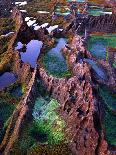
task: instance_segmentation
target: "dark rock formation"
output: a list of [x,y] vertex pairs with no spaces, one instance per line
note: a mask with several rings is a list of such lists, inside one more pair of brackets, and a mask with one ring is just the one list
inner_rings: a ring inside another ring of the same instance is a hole
[[81,17],[77,17],[66,29],[67,31],[71,29],[71,28],[77,31],[78,32],[83,32],[85,31],[85,27],[90,33],[93,32],[101,32],[112,33],[116,32],[116,26],[115,28],[116,22],[116,15],[114,14],[110,15],[106,15],[98,16],[90,16],[90,15],[83,17],[85,16]]
[[[76,63],[76,58],[75,51],[79,54],[80,52],[75,49],[81,49],[81,53],[83,51],[83,55],[85,51],[82,43],[82,46],[76,42],[78,41],[82,42],[81,37],[80,39],[77,35],[73,40],[70,46],[71,48],[72,46],[71,54],[69,55],[70,65],[73,70],[73,75],[71,78],[67,79],[62,78],[60,79],[53,77],[48,75],[44,69],[42,68],[39,69],[41,79],[42,79],[48,89],[56,99],[58,99],[61,104],[60,108],[58,110],[61,115],[65,120],[67,125],[66,128],[66,133],[69,140],[69,145],[71,149],[73,154],[77,155],[78,154],[91,154],[89,155],[97,154],[102,155],[109,154],[107,142],[104,140],[104,136],[103,131],[101,127],[98,108],[98,103],[96,104],[98,101],[96,97],[93,92],[93,83],[91,79],[91,75],[89,66],[81,60],[81,62]],[[66,52],[66,49],[63,51]]]
[[21,61],[19,52],[15,52],[13,55],[13,59],[12,57],[13,60],[12,69],[14,73],[18,75],[18,79],[21,83],[25,83],[27,85],[29,81],[31,78],[31,69],[29,64],[23,63]]
[[20,130],[22,126],[26,116],[28,113],[30,109],[28,108],[31,106],[35,99],[36,95],[36,85],[35,81],[36,81],[35,79],[36,75],[37,71],[36,73],[36,67],[33,73],[32,77],[29,82],[28,85],[26,93],[23,97],[21,101],[19,103],[16,109],[13,113],[9,121],[9,125],[8,126],[3,140],[0,146],[0,153],[6,155],[10,154],[11,151],[13,146],[14,142],[18,139]]
[[[105,61],[95,59],[85,48],[84,44],[86,40],[78,35],[72,35],[73,37],[65,47],[62,52],[68,64],[68,66],[72,73],[72,78],[57,78],[50,75],[47,72],[39,63],[39,67],[33,71],[30,69],[30,65],[21,63],[20,56],[19,52],[13,53],[13,46],[18,40],[25,44],[32,39],[40,39],[46,43],[42,51],[42,57],[45,53],[45,46],[50,45],[54,42],[47,34],[43,28],[35,32],[30,28],[26,24],[23,19],[20,12],[15,8],[12,15],[16,22],[16,32],[13,37],[11,43],[8,48],[11,54],[12,69],[18,76],[19,81],[26,84],[27,86],[26,94],[23,97],[16,108],[11,117],[4,137],[2,142],[0,146],[0,153],[6,155],[10,154],[12,150],[14,144],[20,135],[22,125],[25,121],[25,118],[29,111],[29,107],[33,104],[36,94],[36,76],[41,79],[44,84],[51,95],[59,101],[60,106],[57,110],[65,121],[66,125],[65,131],[69,146],[71,150],[73,155],[108,155],[112,154],[109,150],[108,145],[105,139],[104,132],[102,126],[102,117],[103,113],[101,109],[102,102],[99,97],[97,88],[98,88],[98,84],[103,84],[114,89],[116,86],[115,75],[110,64]],[[67,28],[65,32],[70,29],[75,32],[75,34],[79,31],[83,31],[87,28],[89,32],[99,31],[100,32],[115,32],[116,30],[115,24],[116,24],[116,15],[106,15],[98,17],[89,16],[83,19],[79,18],[72,22]],[[106,80],[100,79],[93,75],[91,71],[92,66],[88,65],[88,63],[83,59],[88,58],[93,60],[105,70],[108,77]],[[82,22],[82,24],[79,28],[79,22]],[[86,22],[89,24],[85,27]]]

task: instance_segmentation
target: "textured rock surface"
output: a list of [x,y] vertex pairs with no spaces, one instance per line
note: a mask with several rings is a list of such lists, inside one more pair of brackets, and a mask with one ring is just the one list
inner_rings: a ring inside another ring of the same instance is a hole
[[[28,85],[26,93],[21,100],[10,118],[8,126],[3,140],[0,146],[0,153],[4,153],[6,155],[11,154],[14,144],[20,135],[22,124],[25,123],[25,117],[29,111],[29,106],[33,104],[34,99],[36,95],[36,77],[40,78],[45,85],[49,92],[53,97],[59,101],[60,106],[57,110],[65,121],[66,125],[65,131],[68,142],[69,147],[74,155],[109,155],[114,153],[109,151],[108,145],[105,139],[104,132],[102,126],[102,117],[103,113],[102,108],[102,102],[98,94],[97,88],[99,84],[104,84],[111,88],[115,90],[116,84],[115,78],[115,74],[112,68],[108,62],[100,60],[95,59],[85,48],[84,44],[86,40],[80,36],[76,35],[78,27],[78,24],[76,20],[71,23],[67,29],[68,30],[72,29],[70,38],[69,43],[62,51],[67,62],[68,66],[72,73],[72,78],[57,78],[52,76],[48,74],[46,70],[39,63],[37,70],[32,71],[29,65],[21,62],[19,52],[13,53],[13,47],[15,43],[19,40],[25,44],[32,39],[36,38],[44,41],[45,45],[49,47],[53,45],[54,39],[51,39],[52,35],[47,37],[48,33],[45,29],[41,29],[35,32],[24,22],[20,12],[15,7],[12,16],[15,20],[16,24],[16,32],[13,37],[11,43],[8,48],[9,52],[11,53],[12,67],[13,72],[17,74],[20,82]],[[92,32],[96,31],[101,32],[115,32],[116,16],[114,15],[104,15],[106,16],[95,17],[89,16],[83,23],[79,30],[84,29],[86,22],[88,22],[87,29]],[[96,77],[93,73],[92,67],[85,62],[84,58],[88,58],[93,60],[104,69],[108,77],[106,81]],[[42,53],[42,57],[45,53],[45,48],[43,48]],[[65,34],[66,31],[62,32]]]
[[[67,27],[67,31],[68,30],[71,28],[74,28],[72,29],[79,31],[77,32],[82,31],[84,31],[85,27],[86,24],[86,29],[90,32],[104,32],[111,33],[116,32],[116,26],[115,28],[116,22],[116,16],[114,13],[113,15],[109,15],[95,16],[90,16],[83,18],[85,19],[81,18],[80,19],[78,18],[71,23],[70,26]],[[80,27],[79,25],[80,21],[82,23]]]
[[[72,53],[69,57],[70,61],[70,65],[72,63],[73,72],[73,76],[71,78],[67,79],[58,79],[48,75],[44,69],[42,68],[39,69],[41,79],[43,80],[48,89],[56,99],[58,99],[61,104],[61,106],[58,111],[59,111],[61,115],[65,120],[67,125],[66,130],[67,137],[69,138],[69,145],[74,155],[81,154],[88,154],[93,155],[97,153],[98,154],[109,154],[108,149],[107,143],[104,139],[104,136],[100,133],[104,134],[100,131],[98,131],[95,125],[95,121],[97,120],[97,117],[95,117],[95,113],[98,116],[98,111],[97,110],[96,103],[97,99],[96,98],[93,94],[92,87],[92,83],[90,69],[88,65],[82,61],[80,63],[76,63],[75,58],[75,52],[73,52],[74,51],[79,48],[77,43],[76,46],[73,43],[80,39],[77,35],[72,42],[71,46],[73,49]],[[100,118],[98,117],[98,121]],[[66,48],[65,51],[66,53]],[[74,57],[73,56],[74,53]]]

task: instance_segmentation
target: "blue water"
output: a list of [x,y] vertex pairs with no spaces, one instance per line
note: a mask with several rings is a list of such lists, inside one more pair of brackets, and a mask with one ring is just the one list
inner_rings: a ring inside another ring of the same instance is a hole
[[13,73],[9,72],[6,72],[0,76],[0,90],[1,90],[6,87],[7,87],[16,82],[17,78]]
[[105,42],[103,41],[98,41],[91,43],[90,47],[91,45],[90,50],[90,51],[92,55],[98,58],[105,59],[106,59],[106,54],[107,46]]
[[104,68],[99,67],[96,63],[96,62],[90,59],[83,59],[88,63],[89,63],[99,78],[106,80],[107,77],[104,70],[102,69]]
[[29,63],[30,64],[32,68],[36,67],[37,63],[37,59],[40,53],[40,51],[42,47],[43,43],[41,41],[35,40],[31,40],[26,46],[24,50],[22,49],[23,47],[22,43],[20,42],[19,41],[16,47],[15,46],[15,51],[16,49],[19,50],[19,48],[21,52],[21,49],[24,51],[19,53],[21,54],[21,60],[25,63]]
[[49,73],[56,76],[62,76],[62,74],[64,74],[67,70],[67,66],[66,61],[62,54],[61,50],[65,47],[66,43],[66,39],[65,38],[62,38],[58,39],[58,40],[55,48],[53,48],[47,52],[47,54],[45,56],[44,60],[45,66]]
[[17,86],[17,87],[12,89],[10,93],[13,97],[21,97],[23,94],[22,87],[21,86]]
[[66,39],[62,38],[61,37],[58,41],[58,42],[55,48],[53,48],[49,51],[49,55],[53,55],[58,57],[62,60],[64,60],[64,58],[61,52],[61,50],[65,47],[66,43]]
[[23,48],[23,44],[20,42],[18,42],[16,48],[15,46],[15,50],[18,50]]

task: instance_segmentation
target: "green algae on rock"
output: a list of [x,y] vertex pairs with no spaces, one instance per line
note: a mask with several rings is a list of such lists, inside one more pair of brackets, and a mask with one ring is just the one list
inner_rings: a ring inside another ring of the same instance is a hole
[[47,134],[47,138],[48,138],[46,142],[46,143],[51,144],[57,144],[64,140],[64,135],[63,130],[65,126],[65,123],[57,113],[55,110],[59,107],[59,103],[54,99],[50,99],[52,100],[48,103],[42,98],[37,98],[33,111],[33,112],[32,116],[33,115],[36,126],[38,129],[38,133],[41,132],[39,133]]
[[47,155],[72,155],[71,150],[69,148],[68,144],[63,143],[51,146],[52,145],[47,145],[43,144],[43,145],[37,143],[37,144],[33,146],[33,147],[28,150],[27,155],[42,155],[43,153]]

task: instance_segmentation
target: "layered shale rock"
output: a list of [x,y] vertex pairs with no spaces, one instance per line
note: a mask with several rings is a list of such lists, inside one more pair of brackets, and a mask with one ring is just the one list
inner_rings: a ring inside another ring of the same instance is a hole
[[[47,95],[56,99],[60,104],[57,111],[66,124],[65,128],[66,144],[74,155],[110,155],[114,153],[110,151],[106,140],[102,123],[103,123],[104,110],[103,103],[104,103],[100,97],[98,92],[99,88],[98,89],[99,85],[104,85],[109,87],[114,90],[116,86],[115,73],[111,65],[107,61],[103,60],[98,60],[91,55],[89,51],[86,50],[85,46],[86,42],[86,38],[77,35],[78,31],[83,33],[85,30],[90,33],[95,31],[102,32],[116,32],[116,15],[106,15],[97,17],[89,16],[84,16],[84,18],[75,18],[69,26],[63,31],[62,35],[67,35],[66,31],[70,30],[68,38],[68,43],[61,52],[66,60],[68,68],[71,72],[71,77],[63,77],[59,78],[49,74],[43,66],[42,58],[47,52],[46,48],[53,46],[55,40],[51,34],[49,35],[46,29],[42,28],[36,31],[29,27],[27,25],[18,9],[15,7],[12,16],[16,22],[16,31],[8,48],[11,55],[10,60],[12,67],[13,72],[17,74],[20,82],[26,84],[26,90],[25,94],[21,99],[9,120],[5,135],[2,142],[0,146],[0,153],[4,155],[11,155],[16,141],[20,138],[20,134],[22,131],[23,126],[26,121],[26,117],[32,115],[32,109],[37,92],[41,96],[36,88],[36,83],[40,80],[44,86],[44,89],[47,89],[49,93]],[[37,68],[32,69],[29,64],[23,63],[20,59],[20,54],[17,50],[14,54],[13,51],[13,47],[17,41],[21,41],[24,45],[32,39],[40,39],[44,42],[44,46],[40,54],[41,59],[38,63]],[[95,73],[95,71],[93,60],[96,65],[105,72],[106,78],[100,79],[102,78]],[[41,115],[42,111],[41,107],[39,112],[37,108],[38,117]],[[54,35],[57,36],[57,30]],[[81,26],[78,25],[82,22]],[[92,62],[90,65],[89,61]],[[46,106],[45,104],[44,110]],[[41,143],[37,146],[41,145]]]
[[[72,42],[71,46],[73,50],[71,51],[72,53],[69,57],[70,61],[70,65],[73,71],[73,75],[71,78],[67,79],[62,78],[60,79],[48,75],[46,71],[42,68],[39,69],[41,79],[43,80],[48,90],[61,104],[59,109],[58,110],[66,122],[67,126],[66,127],[66,133],[69,140],[69,144],[70,148],[71,149],[73,154],[77,155],[78,154],[88,154],[92,155],[97,153],[98,154],[109,154],[108,152],[107,143],[104,139],[104,135],[102,131],[102,127],[98,132],[98,130],[95,124],[96,124],[96,120],[98,119],[98,126],[100,126],[99,117],[99,113],[96,106],[97,99],[94,95],[92,88],[92,83],[90,70],[89,66],[85,63],[83,61],[81,56],[81,62],[76,63],[75,54],[76,49],[78,49],[80,45],[78,44],[73,44],[78,41],[77,40],[81,42],[82,41],[80,37],[76,36],[75,36]],[[83,55],[85,50],[83,48]],[[77,53],[80,54],[79,50]],[[84,45],[82,44],[81,48]],[[66,52],[66,48],[64,51]]]
[[92,16],[88,15],[82,18],[81,17],[77,17],[66,29],[67,31],[71,29],[71,28],[77,31],[78,32],[84,32],[85,29],[91,33],[92,32],[99,32],[112,33],[116,32],[116,26],[115,28],[116,22],[116,15],[114,14],[112,15],[108,15],[96,16]]

